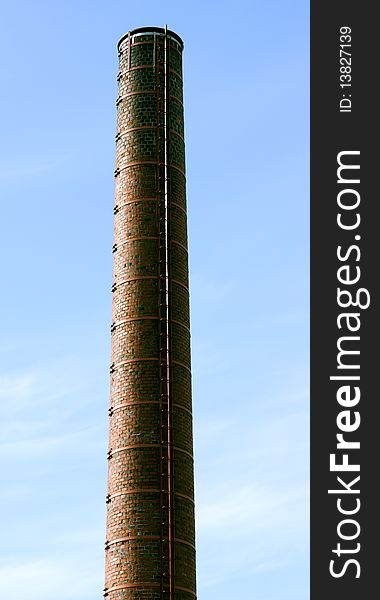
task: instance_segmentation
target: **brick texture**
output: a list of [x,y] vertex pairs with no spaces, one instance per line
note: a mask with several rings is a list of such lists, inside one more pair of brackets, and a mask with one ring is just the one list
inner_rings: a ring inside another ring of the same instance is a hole
[[[119,42],[119,58],[115,179],[113,292],[110,424],[109,431],[105,598],[112,600],[192,600],[196,599],[193,450],[186,198],[182,73],[182,45],[175,34],[158,30],[135,30]],[[165,176],[169,182],[165,194]],[[165,214],[169,221],[165,229]]]

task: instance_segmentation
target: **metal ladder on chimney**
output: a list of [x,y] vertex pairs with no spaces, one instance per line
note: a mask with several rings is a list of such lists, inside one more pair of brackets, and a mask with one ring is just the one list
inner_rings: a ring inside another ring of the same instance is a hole
[[[159,288],[159,352],[160,406],[161,489],[160,496],[161,518],[160,553],[161,571],[161,600],[174,600],[174,549],[173,472],[172,427],[171,374],[171,355],[170,256],[169,242],[170,238],[170,205],[168,165],[169,157],[168,122],[168,87],[169,77],[168,62],[169,50],[167,34],[167,27],[165,27],[163,54],[163,73],[161,69],[159,36],[154,35],[153,66],[156,72],[157,122],[156,142],[157,146],[157,203],[159,234],[158,276]],[[161,76],[164,80],[161,87]],[[163,129],[163,140],[160,134]]]

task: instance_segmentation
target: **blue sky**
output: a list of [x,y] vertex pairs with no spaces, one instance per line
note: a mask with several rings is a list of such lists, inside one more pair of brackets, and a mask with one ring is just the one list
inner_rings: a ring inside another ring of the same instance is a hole
[[308,566],[308,195],[308,3],[300,0],[146,2],[67,0],[63,2],[21,0],[2,4],[0,47],[0,117],[1,266],[2,340],[0,378],[0,460],[2,480],[0,491],[0,596],[20,600],[87,600],[102,597],[104,561],[107,428],[108,424],[112,246],[112,218],[117,55],[116,42],[129,28],[167,24],[185,40],[184,62],[190,252],[199,600],[230,600],[237,597],[258,600],[304,600],[309,597]]

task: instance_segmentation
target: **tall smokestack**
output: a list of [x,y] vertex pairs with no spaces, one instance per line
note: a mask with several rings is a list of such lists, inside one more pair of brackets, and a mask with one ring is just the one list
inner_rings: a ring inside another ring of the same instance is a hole
[[152,27],[131,30],[118,43],[119,61],[117,111],[113,293],[110,426],[109,430],[106,563],[105,597],[111,600],[194,600],[196,596],[195,563],[194,495],[189,303],[182,67],[183,42],[178,35],[166,29]]

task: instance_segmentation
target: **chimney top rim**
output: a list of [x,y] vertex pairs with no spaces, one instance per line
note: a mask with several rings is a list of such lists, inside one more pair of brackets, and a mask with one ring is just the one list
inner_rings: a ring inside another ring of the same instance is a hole
[[[165,35],[165,28],[161,27],[139,27],[141,28],[136,28],[129,31],[122,36],[119,40],[117,44],[118,50],[120,45],[130,34],[132,36],[138,34],[147,34],[154,33],[162,35]],[[169,37],[174,38],[180,45],[182,50],[184,46],[184,42],[178,34],[171,30],[167,29],[167,33]]]

